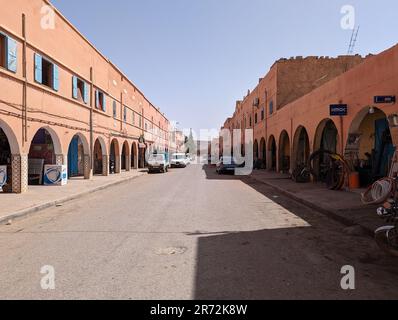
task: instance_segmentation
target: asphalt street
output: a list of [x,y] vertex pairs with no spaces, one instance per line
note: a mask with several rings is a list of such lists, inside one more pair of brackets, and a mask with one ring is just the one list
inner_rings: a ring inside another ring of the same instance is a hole
[[[192,165],[185,169],[172,169],[168,174],[152,174],[99,192],[56,208],[49,209],[8,225],[0,225],[0,299],[361,299],[398,299],[398,260],[381,254],[371,238],[365,235],[349,235],[344,226],[304,206],[289,199],[270,188],[247,177],[218,176],[213,168]],[[355,268],[355,290],[343,290],[340,284],[342,277],[341,268],[347,265]],[[51,266],[55,272],[55,290],[46,290],[41,287],[43,266]]]

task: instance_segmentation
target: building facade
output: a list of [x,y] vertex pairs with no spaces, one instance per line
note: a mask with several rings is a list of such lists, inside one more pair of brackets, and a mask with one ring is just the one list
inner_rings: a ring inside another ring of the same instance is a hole
[[[7,166],[8,181],[5,191],[17,193],[25,192],[30,184],[42,183],[40,176],[36,171],[46,164],[67,165],[70,176],[83,176],[87,179],[96,174],[107,175],[134,168],[141,168],[145,166],[144,150],[173,151],[169,145],[169,121],[121,71],[95,48],[69,21],[46,0],[16,0],[6,3],[7,10],[0,11],[0,166]],[[46,25],[46,18],[54,19],[54,26]]]
[[[398,108],[394,102],[374,100],[378,96],[388,96],[395,97],[398,93],[398,46],[395,46],[375,56],[371,55],[365,58],[358,56],[342,56],[337,58],[317,57],[282,59],[276,62],[254,90],[249,92],[242,101],[237,102],[233,116],[227,119],[222,128],[232,131],[236,129],[252,129],[254,133],[254,142],[253,149],[255,161],[264,168],[281,172],[292,172],[298,165],[306,163],[311,153],[320,149],[326,149],[343,155],[355,170],[379,171],[380,176],[384,175],[388,169],[386,158],[390,161],[394,156],[394,149],[398,142]],[[330,109],[332,105],[347,106],[347,114],[333,115]],[[242,130],[242,139],[244,139],[244,130]]]

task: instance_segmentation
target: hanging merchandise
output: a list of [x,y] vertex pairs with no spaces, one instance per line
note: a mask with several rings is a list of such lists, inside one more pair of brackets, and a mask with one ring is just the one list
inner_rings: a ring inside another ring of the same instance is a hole
[[312,154],[309,159],[307,166],[309,169],[315,181],[320,181],[326,183],[328,189],[333,190],[341,190],[346,184],[349,178],[350,174],[352,170],[348,164],[342,156],[337,154],[330,151],[320,149]]
[[387,201],[391,197],[395,194],[397,188],[395,179],[389,178],[383,178],[376,182],[365,191],[362,195],[362,202],[367,205],[372,205],[381,204]]
[[7,166],[0,166],[0,192],[4,191],[3,190],[3,187],[6,185],[7,181]]
[[67,167],[63,165],[45,165],[44,170],[44,185],[49,186],[63,186],[67,184],[68,175],[67,174]]

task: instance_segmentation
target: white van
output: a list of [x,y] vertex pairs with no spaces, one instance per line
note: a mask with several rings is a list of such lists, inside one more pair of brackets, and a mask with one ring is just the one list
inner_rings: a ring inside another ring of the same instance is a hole
[[175,153],[173,154],[172,154],[170,163],[172,168],[175,167],[185,168],[188,164],[188,160],[187,159],[186,154],[182,153]]

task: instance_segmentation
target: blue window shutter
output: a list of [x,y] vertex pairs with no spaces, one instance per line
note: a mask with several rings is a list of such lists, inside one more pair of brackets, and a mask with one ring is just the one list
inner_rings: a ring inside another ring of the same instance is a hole
[[78,80],[76,76],[73,76],[72,81],[72,95],[74,99],[77,99],[78,97],[78,91],[77,84]]
[[99,108],[99,93],[97,89],[95,92],[95,107],[98,108]]
[[102,107],[104,112],[106,112],[106,100],[105,93],[103,93],[102,98]]
[[53,64],[53,88],[56,92],[57,91],[59,90],[59,67],[57,65]]
[[17,42],[13,39],[9,37],[7,37],[7,66],[8,70],[13,72],[16,73],[17,71]]
[[42,83],[42,58],[39,54],[35,53],[35,81],[39,83]]
[[86,82],[84,82],[84,101],[87,105],[88,104],[89,98],[89,88]]

